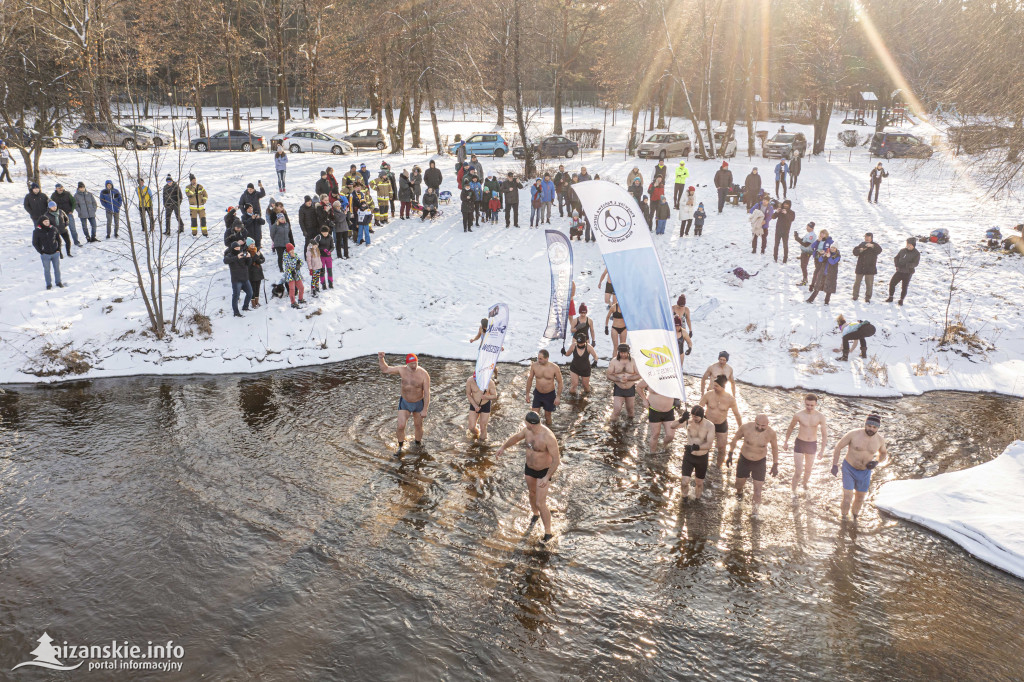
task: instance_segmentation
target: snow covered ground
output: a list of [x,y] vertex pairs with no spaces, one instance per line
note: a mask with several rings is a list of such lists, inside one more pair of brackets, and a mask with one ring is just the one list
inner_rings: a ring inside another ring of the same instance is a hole
[[890,481],[880,489],[873,502],[879,508],[924,526],[952,540],[980,559],[1024,580],[1024,533],[1019,525],[1024,512],[1024,499],[1019,492],[1024,481],[1024,441],[1015,441],[1002,454],[993,460],[971,468],[923,479]]
[[[30,221],[22,206],[25,191],[20,157],[13,184],[0,185],[0,337],[0,383],[47,381],[73,377],[52,374],[63,366],[55,358],[73,351],[90,366],[84,377],[132,375],[253,372],[342,360],[379,351],[475,359],[476,344],[467,343],[490,304],[504,300],[510,307],[510,325],[502,361],[523,362],[543,347],[561,347],[541,339],[547,313],[549,280],[542,229],[529,229],[529,194],[521,192],[520,229],[505,229],[503,221],[463,234],[457,199],[436,222],[394,220],[374,233],[372,246],[353,247],[353,259],[335,264],[335,288],[299,312],[277,298],[241,319],[231,317],[229,273],[222,263],[223,208],[236,203],[247,182],[264,181],[269,199],[283,197],[297,235],[297,209],[325,166],[335,166],[340,177],[351,163],[365,162],[374,172],[385,157],[396,172],[435,159],[418,151],[386,156],[374,150],[347,157],[290,155],[287,195],[278,194],[270,153],[189,153],[182,161],[183,176],[193,171],[209,192],[210,239],[218,243],[184,271],[186,317],[196,310],[212,318],[212,334],[206,335],[186,323],[179,332],[159,341],[145,331],[146,315],[124,256],[126,242],[107,241],[74,250],[75,258],[61,261],[67,289],[45,291],[39,259],[30,246]],[[1021,221],[1018,204],[988,200],[955,161],[938,152],[931,161],[892,160],[878,205],[865,202],[871,160],[864,146],[848,151],[834,136],[846,127],[837,116],[830,131],[830,154],[805,160],[798,187],[790,192],[799,230],[810,220],[831,232],[844,256],[832,305],[807,304],[796,255],[784,266],[749,250],[750,230],[742,204],[717,215],[712,179],[720,161],[690,160],[691,180],[710,215],[702,237],[679,237],[675,212],[667,234],[656,239],[673,295],[685,292],[692,311],[713,298],[720,304],[706,319],[695,319],[695,348],[684,369],[697,375],[726,348],[740,380],[756,384],[815,389],[838,394],[898,395],[946,388],[1024,395],[1024,314],[1019,303],[1024,277],[1024,259],[981,250],[985,228],[998,224],[1003,230]],[[951,230],[953,252],[967,255],[970,273],[953,304],[985,348],[938,348],[950,276],[944,246],[926,245],[904,309],[883,302],[894,256],[907,238],[940,227]],[[43,189],[49,194],[58,180],[72,191],[81,179],[96,196],[112,172],[110,151],[59,149],[43,152]],[[655,162],[623,157],[629,117],[620,112],[607,144],[620,150],[601,160],[592,150],[564,165],[571,171],[582,166],[622,185],[630,168],[638,165],[648,183]],[[597,245],[574,243],[578,302],[588,302],[601,331],[606,310],[597,283],[603,267]],[[850,301],[855,259],[850,252],[868,230],[883,247],[873,303]],[[875,323],[868,360],[835,361],[837,314]],[[745,156],[745,133],[740,156],[729,163],[739,184],[753,165],[769,178],[776,161]],[[492,130],[494,124],[453,121],[444,114],[442,135]],[[601,127],[604,111],[575,111],[572,127]],[[522,169],[514,159],[483,159],[485,173]],[[173,150],[161,157],[157,177],[177,173],[178,160]],[[445,189],[456,192],[452,158],[440,157]],[[344,131],[343,121],[323,120],[319,126],[327,132]],[[742,284],[730,273],[737,266],[757,275]],[[610,356],[610,341],[599,333],[598,353]],[[276,281],[276,261],[270,255],[264,272]],[[252,128],[270,136],[276,123],[262,122]],[[933,129],[921,124],[911,131],[930,139]],[[568,219],[555,219],[550,227],[566,231]],[[352,130],[376,125],[367,120],[349,124]],[[537,130],[549,130],[549,118],[540,117]],[[779,124],[761,123],[758,128],[774,133]],[[670,178],[678,161],[668,160]],[[677,118],[671,128],[687,130]]]

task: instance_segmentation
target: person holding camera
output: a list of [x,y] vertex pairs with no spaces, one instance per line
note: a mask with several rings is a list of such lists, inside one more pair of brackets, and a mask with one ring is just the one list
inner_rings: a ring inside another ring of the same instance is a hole
[[789,231],[795,219],[795,213],[791,208],[791,201],[786,199],[773,217],[776,221],[774,235],[774,261],[778,262],[780,241],[783,248],[783,265],[788,261],[788,238]]

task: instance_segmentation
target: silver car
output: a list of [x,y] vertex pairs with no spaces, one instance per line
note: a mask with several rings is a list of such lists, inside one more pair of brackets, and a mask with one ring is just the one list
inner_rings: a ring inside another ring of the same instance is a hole
[[684,133],[669,133],[655,133],[638,147],[637,156],[641,158],[665,158],[678,156],[687,158],[690,154],[692,146],[689,136]]
[[72,138],[78,146],[84,149],[92,147],[115,146],[122,146],[126,149],[145,148],[153,144],[152,138],[147,134],[134,131],[115,123],[89,123],[83,122],[72,132]]
[[272,139],[272,148],[276,149],[278,143],[291,153],[310,152],[321,152],[330,153],[335,155],[350,154],[354,152],[354,146],[350,143],[341,139],[313,129],[298,129],[288,133],[279,140]]
[[155,147],[163,146],[171,143],[172,139],[172,135],[166,132],[151,126],[139,124],[126,124],[125,127],[135,132],[150,136]]

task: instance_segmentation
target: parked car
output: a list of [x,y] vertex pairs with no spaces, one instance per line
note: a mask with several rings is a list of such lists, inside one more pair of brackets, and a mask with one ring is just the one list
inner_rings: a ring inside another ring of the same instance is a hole
[[359,131],[343,136],[341,139],[350,143],[355,147],[369,147],[381,150],[386,149],[386,140],[381,130],[375,129],[368,129]]
[[870,154],[891,159],[895,157],[910,157],[929,158],[933,153],[932,147],[916,136],[904,133],[883,133],[874,133],[869,148]]
[[807,141],[804,133],[794,132],[778,132],[762,146],[762,156],[765,158],[771,158],[775,157],[787,159],[792,159],[795,152],[799,152],[801,156],[806,156]]
[[[537,144],[532,145],[535,154],[538,158],[549,157],[547,158],[560,157],[571,158],[579,152],[579,144],[575,141],[561,135],[552,135],[543,139]],[[521,146],[516,146],[512,151],[514,157],[518,159],[525,159],[525,148]]]
[[666,158],[676,156],[688,157],[692,150],[692,144],[688,135],[684,133],[656,133],[652,135],[637,147],[637,157],[642,158]]
[[190,140],[190,148],[201,152],[219,150],[244,151],[251,151],[264,148],[264,137],[241,130],[225,130],[206,137],[195,137]]
[[137,133],[149,135],[152,139],[155,146],[163,146],[171,143],[173,138],[171,134],[151,126],[139,124],[126,124],[124,127]]
[[[37,136],[37,132],[31,128],[0,126],[0,139],[4,140],[12,147],[29,147]],[[51,136],[42,136],[42,146],[46,148],[52,148],[57,146],[57,141],[55,137]]]
[[494,133],[487,133],[483,134],[474,134],[462,141],[451,144],[448,149],[449,153],[454,154],[459,145],[464,143],[466,147],[466,154],[487,155],[492,155],[500,158],[509,152],[509,146],[501,134]]
[[153,144],[153,140],[148,134],[131,130],[124,126],[114,123],[82,123],[72,132],[72,139],[82,148],[110,146],[122,146],[126,149],[145,148]]
[[949,128],[947,133],[950,144],[968,154],[976,154],[998,148],[1009,146],[1013,132],[1013,128],[992,124],[971,124],[963,126]]
[[284,135],[275,135],[271,140],[271,148],[276,150],[279,144],[291,153],[310,152],[325,152],[337,155],[354,153],[355,147],[349,142],[344,140],[313,129],[296,129]]
[[[722,153],[722,145],[727,131],[726,127],[722,126],[713,129],[713,142],[715,149],[715,155],[722,157],[735,157],[737,152],[737,145],[735,137],[735,131],[734,129],[725,146],[724,153]],[[699,152],[696,152],[697,158],[701,158]],[[706,131],[704,135],[706,140]]]

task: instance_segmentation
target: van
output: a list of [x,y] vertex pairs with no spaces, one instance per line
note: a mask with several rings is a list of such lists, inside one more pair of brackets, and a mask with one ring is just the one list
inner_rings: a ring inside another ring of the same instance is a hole
[[883,157],[888,159],[903,157],[930,158],[933,153],[933,148],[918,137],[905,133],[883,133],[873,134],[869,149],[870,155]]

